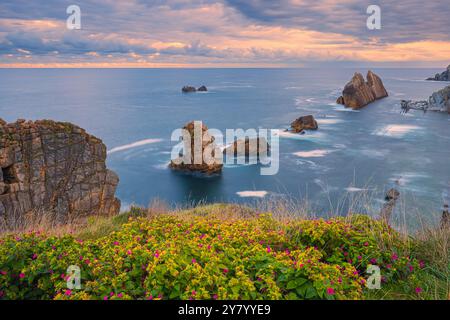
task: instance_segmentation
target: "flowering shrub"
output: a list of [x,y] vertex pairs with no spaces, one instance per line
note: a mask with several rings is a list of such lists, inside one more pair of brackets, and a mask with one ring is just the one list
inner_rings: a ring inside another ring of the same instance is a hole
[[[131,218],[118,230],[105,237],[82,241],[70,236],[57,237],[36,233],[31,233],[18,236],[7,236],[0,240],[0,299],[254,299],[361,299],[365,285],[364,274],[368,264],[377,264],[382,268],[383,282],[413,277],[418,265],[416,261],[402,255],[403,245],[396,232],[381,222],[357,215],[350,221],[343,218],[336,218],[329,220],[298,220],[282,222],[265,215],[243,219],[221,219],[213,215],[207,216],[168,214],[149,218]],[[66,270],[71,264],[81,268],[81,290],[68,289]],[[388,238],[391,248],[381,248],[379,244]]]

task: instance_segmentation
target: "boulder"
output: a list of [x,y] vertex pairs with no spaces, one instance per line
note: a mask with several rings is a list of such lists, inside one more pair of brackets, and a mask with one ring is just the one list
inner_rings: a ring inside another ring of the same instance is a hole
[[411,100],[401,100],[401,106],[404,111],[407,112],[411,109],[418,110],[429,111],[446,112],[450,114],[450,85],[435,92],[426,100],[413,101]]
[[206,86],[203,85],[196,90],[200,92],[204,92],[208,91]]
[[192,86],[185,86],[182,88],[182,92],[185,93],[187,93],[196,92],[196,88]]
[[[216,148],[213,136],[209,135],[207,126],[200,121],[191,121],[182,128],[190,134],[190,145],[188,141],[184,141],[184,148],[183,152],[186,152],[187,148],[191,150],[190,158],[185,160],[184,154],[180,154],[177,159],[171,159],[169,166],[171,169],[189,172],[196,172],[209,175],[219,173],[222,171],[223,164],[216,161],[213,163],[207,163],[203,156],[206,147],[212,150],[211,154],[214,158]],[[197,128],[201,133],[201,137],[197,139],[194,135]],[[195,154],[198,153],[201,161],[196,161],[201,163],[195,163]],[[195,145],[197,140],[201,141],[200,145]]]
[[380,78],[376,74],[369,70],[367,74],[367,81],[364,80],[363,76],[359,73],[355,73],[351,81],[346,84],[343,91],[342,96],[339,97],[336,102],[350,108],[355,109],[359,109],[378,99],[380,99],[389,96]]
[[32,121],[19,120],[14,123],[7,123],[1,119],[0,124],[0,224],[4,224],[16,219],[35,214],[39,211],[47,213],[57,222],[64,222],[71,218],[92,215],[115,215],[119,213],[120,207],[120,202],[115,196],[115,192],[119,179],[115,173],[107,169],[105,162],[106,158],[106,147],[101,140],[85,132],[85,130],[73,124],[48,120]]
[[305,130],[317,130],[318,126],[317,122],[312,115],[306,115],[308,116],[303,116],[298,118],[291,123],[291,131],[297,133],[303,132]]
[[[230,146],[224,149],[223,154],[232,154],[235,156],[255,157],[255,156],[259,157],[260,153],[267,155],[270,149],[270,146],[265,138],[261,137],[256,138],[252,138],[246,137],[245,139],[241,139],[237,140]],[[240,145],[244,144],[243,149]]]
[[450,64],[445,71],[439,74],[439,73],[437,74],[433,77],[428,78],[425,80],[440,81],[450,81]]

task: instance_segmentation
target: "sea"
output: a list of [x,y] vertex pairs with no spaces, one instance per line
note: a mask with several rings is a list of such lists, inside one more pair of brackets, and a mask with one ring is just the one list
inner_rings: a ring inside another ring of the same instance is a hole
[[[438,219],[444,203],[450,199],[450,114],[416,111],[401,113],[401,99],[427,99],[430,94],[450,83],[423,80],[441,71],[437,69],[372,68],[382,79],[390,96],[355,111],[334,103],[355,71],[366,74],[367,68],[328,68],[266,69],[236,68],[184,69],[0,69],[0,117],[9,122],[19,119],[49,119],[73,122],[104,141],[108,149],[107,166],[118,174],[120,180],[117,191],[123,211],[133,205],[146,206],[157,200],[172,206],[197,203],[224,202],[256,204],[284,202],[303,204],[319,216],[356,212],[376,214],[383,205],[386,191],[394,187],[401,193],[396,213],[397,218],[406,220],[412,217]],[[174,172],[168,168],[172,149],[178,142],[171,140],[172,131],[195,119],[214,129],[279,129],[279,171],[273,175],[261,175],[261,164],[225,164],[221,174],[209,177]],[[284,132],[295,118],[312,114],[316,119],[320,129],[301,135]],[[184,85],[207,86],[209,91],[185,94],[180,91]]]

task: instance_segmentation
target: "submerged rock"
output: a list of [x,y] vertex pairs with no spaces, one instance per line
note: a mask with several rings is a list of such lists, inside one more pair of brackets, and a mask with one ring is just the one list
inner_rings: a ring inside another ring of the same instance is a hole
[[235,156],[255,157],[259,157],[260,154],[267,155],[270,149],[270,146],[265,138],[261,137],[256,138],[252,138],[246,137],[245,139],[241,139],[237,140],[230,146],[224,149],[223,154],[231,154]]
[[411,109],[425,111],[423,112],[429,111],[446,112],[450,114],[450,85],[440,90],[435,92],[426,100],[413,101],[411,100],[401,100],[401,107],[406,113]]
[[203,85],[196,90],[200,92],[204,92],[208,91],[206,86]]
[[355,73],[351,81],[346,84],[343,91],[342,96],[339,97],[336,102],[350,108],[355,109],[359,109],[365,106],[374,101],[382,98],[388,96],[388,94],[380,78],[376,74],[369,70],[367,74],[367,81],[364,80],[363,76],[359,73]]
[[450,81],[450,64],[445,71],[439,74],[439,73],[437,74],[433,77],[428,78],[425,80],[442,81]]
[[300,133],[304,131],[305,130],[317,130],[318,128],[318,124],[317,122],[312,115],[306,115],[308,116],[303,116],[298,118],[291,123],[291,131],[295,133]]
[[7,224],[18,218],[23,218],[27,215],[32,215],[39,211],[48,214],[54,221],[63,222],[70,218],[89,215],[114,215],[119,213],[120,207],[120,202],[115,196],[115,192],[119,179],[113,171],[107,169],[105,162],[106,158],[106,147],[101,140],[87,133],[81,128],[70,123],[56,122],[48,120],[32,121],[19,120],[14,123],[7,123],[0,119],[0,224]]
[[187,93],[196,92],[196,88],[192,86],[185,86],[182,88],[182,92],[185,93]]
[[[216,139],[211,135],[209,135],[207,126],[200,121],[191,121],[182,128],[187,131],[190,137],[190,139],[183,141],[184,145],[183,152],[177,159],[171,159],[169,166],[171,169],[192,172],[196,172],[206,174],[213,174],[221,172],[223,164],[216,161],[212,163],[208,163],[205,161],[204,154],[206,148],[211,151],[210,154],[214,158],[216,146],[214,140]],[[200,160],[201,161],[195,161],[196,153]],[[200,136],[195,138],[196,129]],[[190,150],[190,157],[186,150]],[[199,162],[201,163],[194,163]]]

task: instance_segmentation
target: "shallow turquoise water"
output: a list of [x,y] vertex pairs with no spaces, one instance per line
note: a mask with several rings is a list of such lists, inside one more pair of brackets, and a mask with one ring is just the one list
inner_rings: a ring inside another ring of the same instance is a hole
[[[396,186],[402,193],[402,214],[411,215],[417,212],[426,215],[438,214],[443,203],[449,197],[450,173],[450,116],[445,114],[415,112],[400,114],[400,99],[423,99],[449,83],[429,82],[421,80],[440,71],[432,69],[374,69],[383,79],[390,96],[357,112],[351,112],[334,103],[340,92],[355,70],[364,72],[368,70],[336,69],[55,69],[8,70],[3,68],[0,72],[0,116],[10,122],[18,118],[35,119],[48,118],[76,123],[104,141],[109,148],[108,164],[120,177],[118,195],[125,207],[132,203],[147,205],[153,198],[158,197],[172,203],[205,199],[209,201],[253,201],[264,194],[266,198],[288,196],[297,199],[307,199],[318,213],[348,210],[348,200],[367,195],[375,209],[380,206],[386,189]],[[313,114],[319,122],[319,131],[300,136],[284,135],[280,141],[280,170],[276,176],[261,176],[259,165],[226,166],[221,176],[210,178],[195,177],[174,173],[167,169],[171,149],[175,143],[170,141],[171,132],[192,120],[203,120],[208,127],[223,130],[227,128],[286,128],[293,119],[306,114]],[[187,84],[208,86],[209,93],[181,94],[181,87]]]

